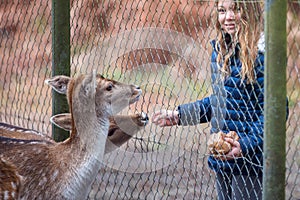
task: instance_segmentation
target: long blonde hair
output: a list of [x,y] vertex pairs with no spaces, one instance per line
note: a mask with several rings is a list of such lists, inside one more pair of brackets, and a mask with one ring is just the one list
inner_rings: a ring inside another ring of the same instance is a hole
[[247,82],[249,83],[255,81],[254,72],[254,63],[257,56],[258,48],[258,42],[261,34],[263,30],[263,10],[262,12],[263,4],[258,1],[235,1],[236,5],[240,10],[241,14],[241,19],[239,29],[236,33],[231,40],[230,46],[228,46],[226,35],[222,29],[220,24],[218,20],[218,11],[217,13],[218,0],[215,0],[215,9],[214,16],[216,31],[217,29],[216,48],[215,48],[218,52],[217,61],[220,65],[222,62],[222,69],[225,73],[229,73],[229,60],[231,56],[235,53],[235,48],[238,47],[239,48],[238,55],[240,59],[242,64],[242,69],[241,74],[243,81],[247,76]]

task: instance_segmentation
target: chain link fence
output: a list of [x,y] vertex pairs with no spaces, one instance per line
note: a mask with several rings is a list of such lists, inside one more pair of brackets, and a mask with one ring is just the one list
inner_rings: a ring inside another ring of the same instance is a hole
[[[70,4],[71,58],[71,76],[89,72],[93,69],[107,77],[121,81],[140,85],[143,90],[143,98],[122,113],[147,112],[150,116],[155,110],[166,109],[174,109],[177,105],[203,98],[211,93],[210,66],[210,40],[216,36],[211,22],[213,1],[188,0],[153,1],[143,0],[72,0]],[[210,124],[204,124],[193,126],[178,126],[162,128],[150,123],[141,131],[118,150],[106,155],[104,165],[96,178],[89,195],[89,199],[216,199],[214,174],[207,165],[207,142],[210,131]],[[44,84],[45,79],[51,77],[51,2],[38,0],[33,1],[1,0],[0,5],[0,60],[1,64],[0,75],[0,121],[32,129],[51,134],[51,126],[49,120],[52,114],[51,105],[51,89]],[[288,1],[287,26],[288,61],[287,72],[287,95],[289,99],[289,117],[287,121],[286,144],[286,199],[300,199],[300,113],[300,56],[300,1]]]

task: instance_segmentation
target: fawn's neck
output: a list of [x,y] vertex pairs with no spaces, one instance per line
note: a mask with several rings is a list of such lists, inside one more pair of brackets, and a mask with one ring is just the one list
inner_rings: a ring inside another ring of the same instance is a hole
[[[79,132],[77,136],[68,141],[63,144],[70,148],[70,153],[69,168],[71,169],[66,176],[67,183],[65,184],[67,187],[63,189],[63,195],[68,199],[74,197],[78,197],[78,199],[85,199],[87,194],[83,194],[83,191],[89,191],[92,183],[101,167],[103,159],[106,140],[109,124],[109,120],[104,120],[103,122],[92,125],[86,126],[85,129],[86,130],[83,134]],[[77,154],[77,155],[72,158],[72,155]]]
[[[85,199],[87,195],[83,191],[88,192],[95,177],[100,169],[104,154],[106,141],[109,127],[109,120],[105,113],[106,108],[104,102],[102,105],[98,105],[96,114],[95,96],[86,97],[79,92],[81,92],[80,87],[73,88],[75,83],[71,83],[69,86],[69,92],[68,96],[72,122],[72,129],[70,138],[61,145],[68,148],[63,148],[67,150],[67,152],[69,147],[70,162],[65,164],[70,166],[66,176],[66,184],[63,185],[67,186],[62,190],[63,194],[67,199],[71,199],[75,197],[79,199]],[[98,112],[103,114],[97,116]]]
[[69,172],[66,184],[64,184],[66,188],[62,188],[62,195],[67,199],[72,199],[76,196],[76,199],[86,199],[87,195],[91,188],[91,186],[102,164],[101,161],[93,156],[88,157],[87,155],[84,159],[84,162],[78,163],[77,166],[70,171]]

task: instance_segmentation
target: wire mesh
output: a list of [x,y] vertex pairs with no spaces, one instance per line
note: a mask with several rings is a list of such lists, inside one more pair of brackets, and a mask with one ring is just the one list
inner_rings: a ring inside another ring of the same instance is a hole
[[[115,1],[79,0],[71,0],[71,68],[72,76],[89,72],[93,69],[107,77],[141,86],[143,90],[143,98],[123,112],[124,114],[144,111],[151,115],[155,110],[176,108],[180,104],[195,101],[209,95],[211,91],[210,68],[210,40],[216,36],[213,26],[212,17],[213,1],[172,0],[168,1],[154,0],[119,0]],[[150,123],[119,149],[106,155],[103,167],[99,172],[89,194],[89,199],[216,199],[215,174],[208,166],[207,142],[210,131],[210,123],[193,126],[177,126],[161,128]],[[42,82],[51,76],[51,2],[38,0],[32,1],[0,1],[0,59],[1,63],[0,76],[0,121],[1,121],[51,134],[49,119],[51,115],[51,89]],[[287,121],[286,159],[286,199],[300,199],[300,125],[299,109],[300,65],[299,53],[300,35],[300,1],[289,1],[287,17],[288,48],[287,85],[287,95],[289,99],[289,117]]]

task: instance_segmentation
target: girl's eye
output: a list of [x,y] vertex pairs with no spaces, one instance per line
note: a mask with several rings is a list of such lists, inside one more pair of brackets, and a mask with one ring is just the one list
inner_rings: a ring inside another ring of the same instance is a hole
[[111,91],[113,89],[113,85],[111,83],[107,86],[106,90],[108,91]]
[[[234,13],[239,13],[241,9],[239,8],[241,7],[232,7],[234,8],[230,8],[229,11],[232,11]],[[228,12],[225,8],[220,8],[217,10],[219,14],[224,14]]]
[[219,14],[223,14],[226,13],[226,10],[222,8],[219,8],[218,11]]
[[241,9],[239,8],[241,7],[236,7],[232,10],[236,13],[239,13]]

